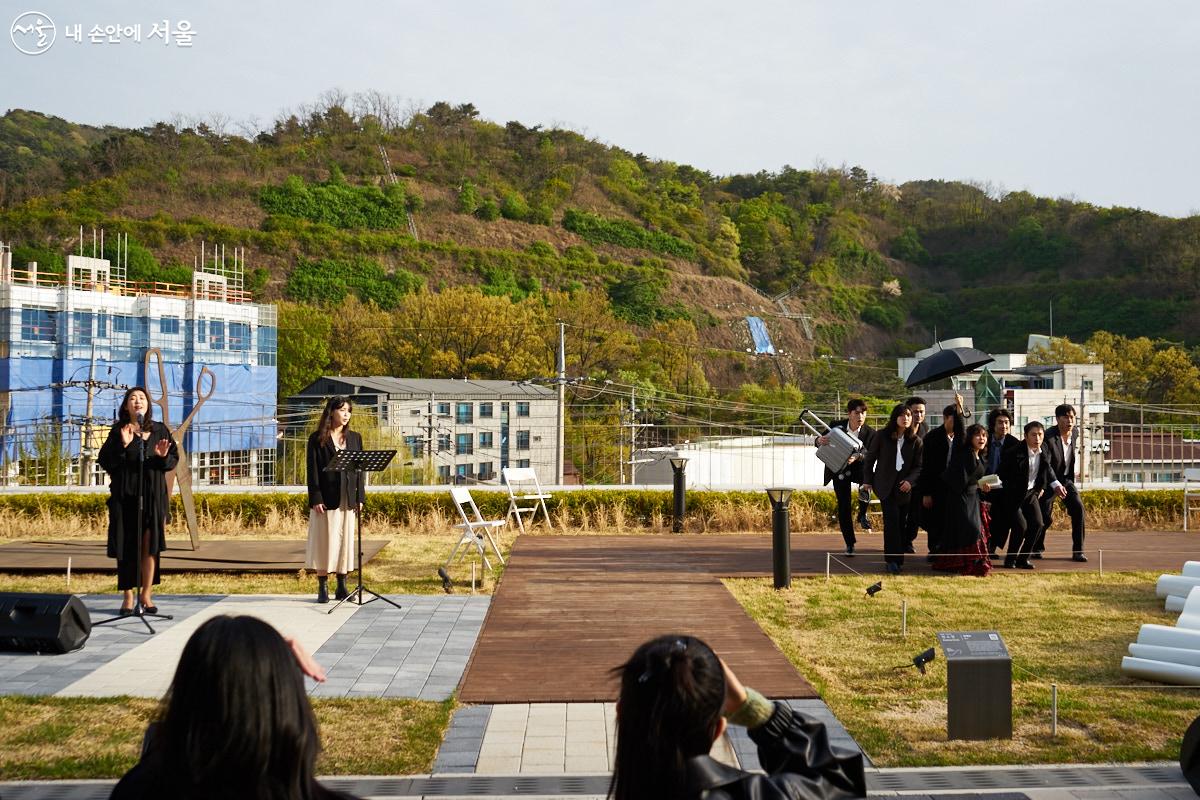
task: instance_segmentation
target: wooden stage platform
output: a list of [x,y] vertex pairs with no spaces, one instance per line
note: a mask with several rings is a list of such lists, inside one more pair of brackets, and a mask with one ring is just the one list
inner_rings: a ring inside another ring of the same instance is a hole
[[[608,674],[642,642],[657,635],[680,632],[695,635],[710,643],[746,683],[774,698],[815,698],[815,691],[721,584],[720,577],[758,577],[772,575],[771,537],[759,535],[688,535],[576,536],[537,535],[518,537],[460,689],[459,700],[470,703],[611,701],[617,697],[617,681]],[[1103,560],[1104,571],[1179,572],[1185,560],[1200,559],[1200,536],[1183,532],[1088,533],[1088,564],[1071,561],[1069,533],[1051,532],[1045,559],[1034,562],[1038,571],[1098,571]],[[808,534],[792,536],[791,568],[797,578],[825,575],[826,552],[840,553],[844,547],[839,534]],[[880,534],[860,534],[855,558],[838,555],[831,563],[832,574],[884,573]],[[923,554],[907,556],[907,574],[933,574]],[[998,569],[992,580],[1018,578],[1026,572]]]
[[[304,568],[306,543],[304,538],[275,540],[202,540],[196,550],[178,542],[169,542],[161,558],[161,572],[166,573],[228,571],[233,572],[295,572]],[[12,543],[0,546],[0,572],[65,572],[69,557],[73,572],[115,572],[115,561],[106,556],[106,544],[101,540],[36,540]],[[368,540],[363,541],[363,559],[366,564],[388,544],[387,540]]]

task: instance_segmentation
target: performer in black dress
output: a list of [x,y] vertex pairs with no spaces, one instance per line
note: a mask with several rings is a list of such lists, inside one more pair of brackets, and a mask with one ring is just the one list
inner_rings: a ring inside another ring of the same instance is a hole
[[989,433],[983,425],[973,424],[962,434],[956,436],[949,463],[942,475],[944,516],[943,523],[943,552],[933,563],[933,569],[983,577],[991,571],[987,545],[987,519],[981,508],[980,492],[988,493],[990,486],[978,482],[986,473],[986,451]]
[[[139,493],[143,496],[142,531],[140,553],[140,603],[147,613],[157,613],[157,608],[152,604],[151,587],[160,583],[159,563],[161,551],[165,549],[165,522],[169,501],[165,476],[178,464],[178,448],[166,426],[153,420],[148,393],[143,387],[136,387],[127,391],[122,401],[118,417],[99,453],[98,463],[110,475],[110,496],[107,502],[109,515],[107,555],[117,560],[119,589],[123,592],[122,615],[131,614],[134,608],[134,589],[139,587],[138,501]],[[140,443],[145,453],[144,470],[139,469]],[[139,485],[139,473],[145,478]]]
[[365,479],[362,473],[326,472],[325,468],[339,450],[362,451],[362,436],[349,428],[352,406],[349,398],[337,396],[327,402],[316,431],[310,435],[307,446],[307,480],[310,510],[306,559],[306,568],[316,570],[318,578],[318,603],[328,603],[327,577],[331,571],[337,575],[336,599],[344,599],[348,594],[346,575],[354,566],[356,520],[365,500]]

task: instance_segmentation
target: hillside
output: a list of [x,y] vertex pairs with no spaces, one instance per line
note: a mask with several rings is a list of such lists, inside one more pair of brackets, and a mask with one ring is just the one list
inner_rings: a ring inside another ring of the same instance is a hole
[[[0,117],[0,239],[16,244],[16,254],[53,267],[76,243],[78,226],[128,232],[133,243],[130,277],[185,281],[202,240],[249,248],[252,286],[261,299],[299,302],[296,319],[346,320],[345,302],[368,300],[393,317],[424,313],[412,292],[462,285],[526,310],[556,308],[555,292],[591,297],[636,344],[596,369],[666,389],[724,387],[783,379],[820,392],[820,356],[876,358],[910,352],[938,335],[973,335],[979,345],[996,351],[1022,348],[1028,332],[1047,332],[1052,301],[1055,333],[1083,339],[1099,328],[1123,335],[1200,342],[1200,218],[1176,220],[1133,209],[1109,208],[936,180],[888,186],[861,169],[782,169],[724,177],[597,143],[571,131],[482,121],[472,106],[441,103],[407,117],[385,104],[351,114],[347,101],[329,101],[248,140],[199,125],[182,129],[163,123],[141,130],[94,129],[19,109]],[[469,354],[448,362],[417,346],[409,362],[331,354],[325,341],[326,367],[392,366],[429,374],[499,374],[514,364]],[[748,356],[747,315],[762,316],[784,357],[772,362]],[[670,379],[643,366],[654,340],[692,363]],[[896,389],[883,363],[879,370],[848,370],[847,382],[882,394]],[[540,349],[526,369],[550,369]]]

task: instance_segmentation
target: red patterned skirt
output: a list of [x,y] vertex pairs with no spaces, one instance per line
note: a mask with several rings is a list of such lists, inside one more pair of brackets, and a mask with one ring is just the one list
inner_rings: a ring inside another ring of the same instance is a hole
[[949,552],[936,557],[932,566],[934,570],[981,577],[985,577],[993,570],[989,555],[988,543],[990,539],[990,503],[980,503],[981,533],[973,546]]

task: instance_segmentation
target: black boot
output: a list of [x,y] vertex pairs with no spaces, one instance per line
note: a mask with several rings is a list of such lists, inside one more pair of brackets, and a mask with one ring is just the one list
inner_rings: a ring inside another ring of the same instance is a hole
[[335,599],[340,600],[346,599],[349,593],[346,584],[346,574],[336,574],[336,580]]
[[318,586],[317,603],[324,604],[329,602],[329,596],[327,588],[327,576],[318,576]]

